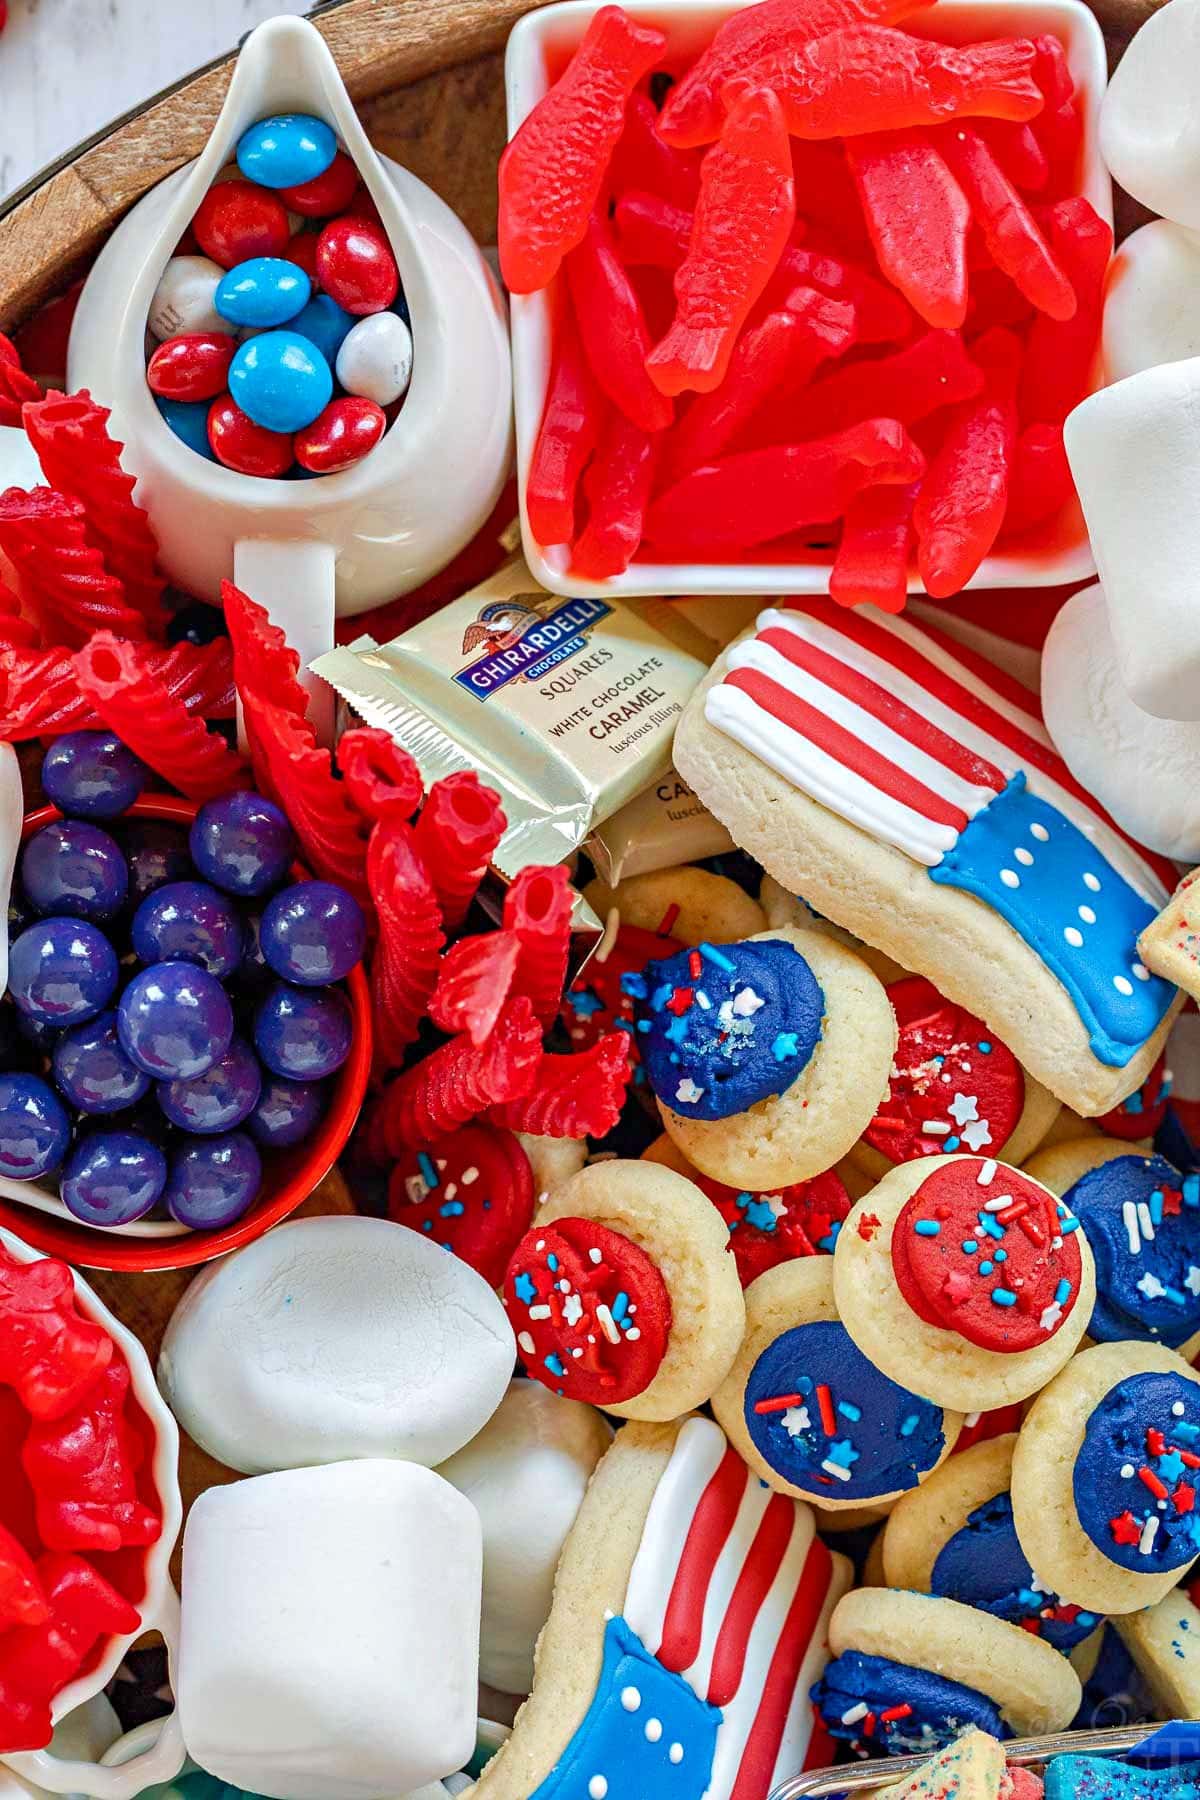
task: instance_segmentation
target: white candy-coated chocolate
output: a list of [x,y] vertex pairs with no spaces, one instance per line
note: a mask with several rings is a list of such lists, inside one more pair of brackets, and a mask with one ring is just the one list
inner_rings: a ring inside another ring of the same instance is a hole
[[474,1751],[482,1542],[478,1517],[470,1503],[432,1471],[403,1461],[365,1460],[281,1472],[210,1489],[193,1505],[185,1536],[181,1634],[176,1673],[177,1700],[184,1739],[195,1762],[225,1782],[276,1800],[367,1800],[417,1789],[461,1767]]
[[398,314],[386,311],[362,318],[350,330],[340,346],[336,360],[336,377],[347,393],[369,399],[381,406],[391,404],[406,392],[411,378],[413,362],[413,344],[409,328]]
[[1151,210],[1182,225],[1200,228],[1200,110],[1196,103],[1197,72],[1200,67],[1200,0],[1174,0],[1147,18],[1120,60],[1102,104],[1099,141],[1105,163],[1122,186]]
[[214,302],[216,288],[225,272],[217,263],[201,255],[174,256],[168,263],[152,298],[148,315],[149,330],[159,341],[183,334],[230,331],[229,324],[216,309]]
[[1200,563],[1200,513],[1196,506],[1196,474],[1200,466],[1200,357],[1142,371],[1090,396],[1067,417],[1064,435],[1067,453],[1083,509],[1108,610],[1117,662],[1129,695],[1140,708],[1164,719],[1200,719],[1200,607],[1196,605],[1195,572]]
[[550,1611],[555,1571],[566,1535],[573,1523],[593,1469],[612,1439],[611,1429],[595,1408],[557,1397],[537,1382],[514,1380],[499,1408],[474,1440],[441,1466],[439,1470],[478,1509],[483,1529],[483,1599],[480,1644],[480,1680],[505,1693],[526,1694],[533,1683],[533,1647]]
[[1149,848],[1189,863],[1200,861],[1200,722],[1160,719],[1139,709],[1126,691],[1117,664],[1103,591],[1098,583],[1070,598],[1057,615],[1046,640],[1042,662],[1042,704],[1046,725],[1071,772],[1099,799],[1120,825]]
[[383,1220],[345,1216],[307,1219],[284,1224],[226,1260],[213,1264],[191,1285],[169,1323],[158,1365],[159,1385],[181,1424],[205,1450],[232,1467],[249,1474],[357,1457],[394,1457],[434,1467],[476,1435],[499,1404],[511,1377],[516,1350],[510,1326],[496,1294],[470,1266],[405,1227]]
[[1103,352],[1107,380],[1118,381],[1152,367],[1200,355],[1200,234],[1160,218],[1134,232],[1119,248],[1109,274],[1103,318]]

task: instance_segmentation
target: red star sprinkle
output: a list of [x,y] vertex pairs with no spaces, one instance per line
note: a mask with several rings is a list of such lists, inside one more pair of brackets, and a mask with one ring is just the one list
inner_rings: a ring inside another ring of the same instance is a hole
[[1195,1501],[1195,1488],[1189,1484],[1181,1482],[1174,1491],[1172,1499],[1176,1512],[1180,1514],[1190,1513],[1194,1509]]
[[1131,1512],[1127,1511],[1122,1515],[1109,1521],[1114,1540],[1118,1545],[1136,1546],[1141,1540],[1141,1528]]

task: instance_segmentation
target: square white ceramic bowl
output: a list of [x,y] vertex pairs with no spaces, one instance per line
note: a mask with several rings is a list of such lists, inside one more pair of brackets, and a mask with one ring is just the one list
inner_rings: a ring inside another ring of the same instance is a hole
[[[834,553],[813,551],[805,562],[773,560],[768,546],[747,562],[676,563],[637,557],[622,574],[597,583],[568,575],[568,548],[539,546],[529,531],[524,504],[525,479],[543,411],[549,377],[551,336],[561,276],[548,289],[530,296],[512,296],[513,375],[523,546],[532,574],[550,591],[564,595],[637,595],[825,593]],[[1081,0],[943,0],[905,21],[905,30],[951,42],[970,42],[996,36],[1054,34],[1063,43],[1080,102],[1084,131],[1081,191],[1103,218],[1112,223],[1112,184],[1098,152],[1098,115],[1107,79],[1105,46],[1098,20]],[[578,44],[602,0],[563,0],[525,15],[510,33],[506,59],[507,116],[510,137],[547,90],[553,77]],[[999,550],[986,559],[968,585],[974,589],[1047,587],[1085,580],[1096,572],[1082,515],[1076,502],[1016,548]],[[708,44],[719,25],[738,7],[737,0],[622,0],[627,13],[667,33],[666,64],[685,66]],[[909,578],[909,592],[923,591],[915,572]]]

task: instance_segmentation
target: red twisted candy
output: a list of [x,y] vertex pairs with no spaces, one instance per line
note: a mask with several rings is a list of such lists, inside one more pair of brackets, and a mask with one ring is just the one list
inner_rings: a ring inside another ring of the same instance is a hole
[[78,501],[45,487],[27,491],[12,487],[0,496],[0,548],[12,563],[20,583],[22,596],[38,614],[45,638],[79,648],[94,631],[108,629],[127,639],[144,639],[147,635],[146,619],[128,603],[121,581],[107,569],[102,553],[88,540],[84,510]]
[[522,949],[514,983],[514,991],[528,995],[539,1021],[547,1028],[557,1016],[562,1002],[569,953],[573,899],[566,867],[531,866],[521,871],[506,892],[502,924],[515,935]]
[[113,1354],[113,1341],[100,1327],[78,1316],[73,1278],[67,1264],[48,1258],[24,1265],[0,1250],[0,1384],[12,1388],[26,1411],[37,1420],[58,1419],[77,1405],[109,1364]]
[[127,601],[142,617],[151,636],[163,637],[166,619],[161,600],[165,582],[157,567],[157,544],[146,513],[132,498],[136,479],[123,470],[120,460],[123,447],[109,432],[110,410],[95,403],[86,392],[70,396],[53,392],[23,410],[26,429],[50,486],[82,503],[88,539],[101,551],[106,566],[122,585]]
[[415,760],[384,729],[357,727],[344,732],[337,745],[337,763],[352,802],[368,823],[373,824],[383,819],[410,820],[423,799],[423,782]]
[[193,799],[204,801],[249,784],[249,772],[241,757],[170,692],[162,677],[144,665],[135,645],[120,642],[111,632],[99,632],[72,659],[81,691],[101,718],[151,769]]
[[0,426],[19,427],[22,422],[22,408],[25,403],[39,401],[41,390],[36,381],[23,370],[16,348],[8,337],[0,332]]
[[509,995],[522,952],[521,939],[511,930],[499,930],[481,936],[464,938],[451,947],[442,960],[436,987],[429,1002],[429,1015],[435,1026],[450,1034],[465,1033],[477,1047],[486,1042]]
[[48,1605],[31,1558],[22,1544],[0,1523],[0,1634],[13,1625],[38,1625],[49,1617]]
[[415,844],[413,829],[400,822],[384,822],[374,828],[367,848],[366,877],[375,902],[379,931],[370,968],[370,974],[377,1067],[383,1070],[397,1066],[416,1035],[438,978],[440,952],[444,941],[441,910],[429,871]]
[[621,1031],[612,1031],[586,1052],[569,1055],[545,1055],[538,1067],[535,1088],[525,1096],[491,1109],[489,1119],[510,1129],[542,1136],[575,1138],[605,1136],[617,1124],[632,1071],[629,1034]]
[[350,891],[369,914],[373,910],[366,877],[366,849],[360,821],[341,782],[334,776],[330,751],[318,745],[307,721],[282,705],[274,704],[254,689],[239,688],[256,784],[286,812],[302,848],[303,858],[313,873]]
[[457,1037],[408,1070],[393,1083],[384,1095],[382,1129],[390,1155],[398,1156],[404,1146],[428,1145],[494,1106],[529,1093],[543,1059],[541,1031],[528,1000],[521,995],[507,1003],[489,1040],[477,1049],[467,1038]]
[[[103,722],[89,699],[81,691],[71,652],[63,647],[42,651],[2,641],[4,620],[0,620],[0,741],[17,741],[79,729],[99,729]],[[233,712],[233,691],[229,642],[219,639],[200,647],[185,642],[169,648],[145,642],[125,647],[148,673],[162,683],[169,696],[200,718],[230,718]]]
[[152,1544],[161,1533],[161,1517],[138,1499],[135,1472],[145,1452],[125,1413],[130,1376],[127,1364],[113,1361],[75,1410],[55,1420],[33,1424],[21,1452],[22,1466],[34,1492],[38,1532],[47,1549],[113,1552],[126,1546]]
[[22,615],[19,598],[0,580],[0,644],[14,645],[24,648],[31,648],[39,642],[40,635],[35,624]]
[[302,720],[307,714],[308,696],[298,681],[299,655],[288,645],[284,631],[272,623],[266,610],[229,581],[223,581],[221,589],[222,603],[233,649],[233,667],[235,684],[240,695],[253,690],[264,700],[293,713]]
[[461,924],[508,822],[494,791],[482,785],[473,771],[463,771],[439,779],[431,788],[415,828],[415,843],[431,874],[448,931]]
[[90,1564],[74,1554],[48,1553],[37,1560],[36,1573],[48,1600],[49,1616],[42,1624],[16,1627],[0,1636],[0,1754],[45,1747],[51,1736],[50,1701],[79,1671],[101,1638],[132,1635],[141,1624],[141,1614]]

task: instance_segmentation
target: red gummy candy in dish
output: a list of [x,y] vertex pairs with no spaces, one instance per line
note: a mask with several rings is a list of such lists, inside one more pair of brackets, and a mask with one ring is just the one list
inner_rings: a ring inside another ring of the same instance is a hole
[[125,1415],[131,1375],[124,1361],[112,1362],[81,1403],[66,1416],[33,1425],[22,1452],[22,1464],[35,1495],[38,1532],[47,1549],[109,1552],[158,1540],[162,1519],[138,1498],[136,1472],[145,1450]]
[[78,1316],[73,1279],[67,1264],[46,1258],[30,1264],[18,1262],[0,1249],[0,1385],[11,1387],[27,1413],[39,1420],[60,1419],[78,1404],[113,1358],[113,1341],[101,1328]]
[[666,1285],[656,1264],[639,1245],[593,1220],[567,1217],[529,1231],[513,1253],[505,1278],[503,1296],[527,1373],[558,1394],[602,1406],[627,1400],[648,1388],[665,1354],[671,1321],[671,1305]]
[[389,1182],[388,1209],[391,1219],[424,1234],[471,1265],[493,1286],[499,1286],[512,1253],[530,1224],[535,1199],[533,1175],[529,1160],[516,1135],[500,1127],[473,1123],[422,1151],[404,1150],[394,1166]]

